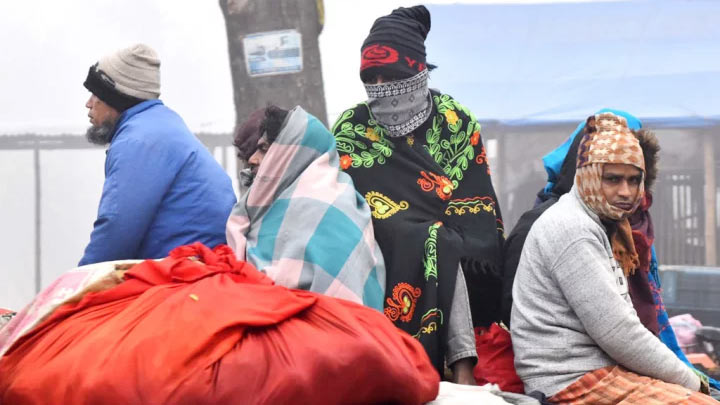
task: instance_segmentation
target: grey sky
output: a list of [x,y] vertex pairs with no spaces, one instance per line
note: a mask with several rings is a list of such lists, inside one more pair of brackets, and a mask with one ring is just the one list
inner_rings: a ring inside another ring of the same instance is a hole
[[[88,67],[103,55],[135,42],[145,42],[157,49],[162,61],[162,99],[181,114],[193,131],[230,132],[235,119],[224,21],[217,1],[177,0],[128,0],[121,2],[109,0],[84,0],[62,1],[40,0],[31,2],[17,1],[0,1],[0,52],[3,64],[0,80],[0,134],[33,132],[46,133],[82,133],[87,126],[85,102],[89,94],[82,86]],[[325,0],[326,24],[320,39],[328,114],[331,122],[342,109],[363,99],[364,93],[357,75],[359,64],[359,48],[374,19],[396,7],[414,5],[417,1],[393,0],[367,0],[363,1]],[[468,3],[498,3],[503,1],[464,1]],[[457,3],[457,1],[433,1],[427,3]],[[521,1],[512,3],[532,3],[538,0]]]

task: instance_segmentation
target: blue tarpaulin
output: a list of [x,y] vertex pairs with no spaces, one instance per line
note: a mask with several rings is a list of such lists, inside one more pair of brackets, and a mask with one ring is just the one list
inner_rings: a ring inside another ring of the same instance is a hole
[[426,43],[428,62],[439,66],[431,75],[430,85],[450,94],[466,105],[482,120],[495,120],[508,125],[524,125],[555,122],[580,121],[601,108],[608,107],[628,111],[654,127],[672,126],[683,127],[711,126],[720,124],[720,0],[635,0],[633,1],[500,5],[495,4],[431,5],[432,27]]

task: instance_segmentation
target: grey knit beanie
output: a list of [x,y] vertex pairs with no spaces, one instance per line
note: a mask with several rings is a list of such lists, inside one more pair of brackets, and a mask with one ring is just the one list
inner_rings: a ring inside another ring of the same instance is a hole
[[146,44],[136,44],[104,57],[91,67],[84,85],[89,90],[99,98],[120,111],[125,110],[138,101],[160,98],[160,61],[156,52]]
[[160,61],[156,52],[146,44],[136,44],[118,51],[101,59],[98,64],[98,69],[105,72],[110,78],[114,80],[116,89],[122,93],[142,99],[158,99],[160,94]]

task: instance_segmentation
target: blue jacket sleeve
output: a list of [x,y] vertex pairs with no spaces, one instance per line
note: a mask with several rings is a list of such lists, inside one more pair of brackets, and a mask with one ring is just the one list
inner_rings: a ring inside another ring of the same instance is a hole
[[142,258],[138,257],[141,244],[161,204],[164,195],[172,183],[177,172],[176,163],[169,158],[170,152],[156,144],[147,144],[140,139],[117,139],[108,151],[106,163],[106,176],[97,216],[89,243],[79,265],[90,264],[105,261]]

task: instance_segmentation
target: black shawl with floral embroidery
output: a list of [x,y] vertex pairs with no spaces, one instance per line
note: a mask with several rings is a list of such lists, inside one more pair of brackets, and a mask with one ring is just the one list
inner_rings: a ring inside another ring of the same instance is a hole
[[492,185],[486,156],[480,135],[480,126],[470,111],[449,96],[432,91],[433,109],[430,118],[410,135],[393,138],[374,120],[365,102],[343,113],[333,128],[342,167],[353,179],[356,189],[364,196],[371,208],[375,235],[385,258],[387,278],[384,312],[398,327],[419,339],[438,370],[442,370],[444,358],[448,319],[458,266],[461,261],[469,286],[471,305],[474,316],[481,297],[473,296],[473,273],[482,273],[500,266],[503,229],[500,212]]

